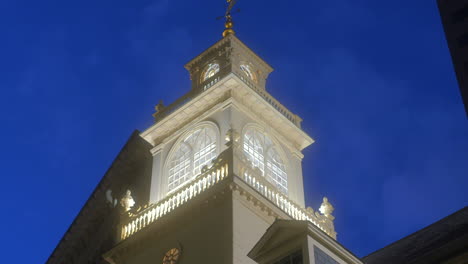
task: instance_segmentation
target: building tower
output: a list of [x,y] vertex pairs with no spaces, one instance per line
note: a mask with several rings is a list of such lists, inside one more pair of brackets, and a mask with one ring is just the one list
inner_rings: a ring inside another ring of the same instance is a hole
[[230,10],[235,1],[229,1],[223,38],[186,64],[192,83],[190,91],[167,107],[159,103],[154,114],[155,123],[143,132],[135,132],[127,143],[49,259],[47,263],[94,263],[131,264],[158,263],[170,264],[181,263],[361,263],[359,259],[337,243],[333,222],[333,207],[325,197],[318,213],[305,207],[302,168],[302,150],[314,142],[301,128],[301,118],[288,109],[266,91],[266,80],[273,69],[235,36]]

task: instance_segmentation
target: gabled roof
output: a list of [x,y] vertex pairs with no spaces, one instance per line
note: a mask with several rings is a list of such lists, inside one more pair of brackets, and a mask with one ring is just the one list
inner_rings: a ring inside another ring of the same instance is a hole
[[289,241],[295,238],[306,234],[307,232],[308,225],[306,221],[286,220],[276,219],[274,223],[269,227],[265,233],[251,250],[248,254],[249,257],[255,260],[260,256],[269,251],[277,247],[285,241]]
[[335,240],[330,237],[313,224],[307,221],[287,220],[277,219],[267,230],[261,238],[248,254],[248,256],[254,260],[258,260],[265,254],[274,250],[284,243],[292,240],[301,236],[309,236],[336,254],[350,263],[361,263],[358,258]]

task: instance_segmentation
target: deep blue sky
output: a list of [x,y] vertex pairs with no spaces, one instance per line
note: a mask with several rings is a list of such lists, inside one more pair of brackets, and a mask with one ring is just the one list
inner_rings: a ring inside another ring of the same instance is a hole
[[[304,152],[304,169],[307,204],[317,209],[324,195],[334,204],[339,242],[359,256],[364,256],[459,209],[468,204],[468,122],[464,112],[437,10],[435,0],[364,1],[360,0],[296,1],[240,0],[238,5],[243,11],[235,17],[237,36],[275,68],[268,81],[267,89],[286,106],[304,119],[303,128],[317,141]],[[149,0],[52,1],[4,0],[0,2],[0,110],[2,149],[0,153],[3,205],[0,215],[2,263],[44,263],[118,152],[134,129],[142,130],[152,124],[153,107],[161,98],[168,104],[190,89],[189,77],[182,65],[221,38],[222,22],[213,18],[223,14],[224,0],[189,1]]]

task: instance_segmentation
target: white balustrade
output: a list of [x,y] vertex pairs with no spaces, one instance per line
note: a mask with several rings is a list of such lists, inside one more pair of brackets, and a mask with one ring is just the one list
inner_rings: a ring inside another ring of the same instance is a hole
[[[152,205],[131,217],[130,221],[122,226],[121,235],[121,239],[124,240],[182,205],[186,203],[228,176],[228,163],[225,159],[222,164],[216,164],[211,168],[197,177],[191,182],[157,203]],[[273,185],[241,159],[237,159],[239,167],[238,173],[247,184],[269,200],[293,219],[309,221],[336,240],[336,233],[334,229],[333,222],[324,215],[319,214],[301,207],[293,202]]]
[[288,119],[299,128],[301,127],[301,118],[294,114],[290,111],[271,95],[263,89],[257,87],[257,85],[253,83],[247,78],[244,77],[244,75],[236,72],[234,73],[245,83],[259,95],[268,103],[279,112]]
[[215,166],[196,178],[184,187],[169,196],[163,200],[147,208],[140,212],[130,220],[130,222],[122,226],[121,239],[124,240],[155,221],[198,195],[220,181],[227,177],[228,173],[228,164],[226,163],[220,166]]
[[271,201],[278,207],[294,219],[299,220],[306,220],[312,223],[327,234],[336,240],[336,233],[334,229],[332,221],[328,219],[323,215],[316,215],[313,211],[309,212],[305,209],[296,204],[288,198],[262,176],[257,173],[247,165],[241,161],[240,172],[245,182]]

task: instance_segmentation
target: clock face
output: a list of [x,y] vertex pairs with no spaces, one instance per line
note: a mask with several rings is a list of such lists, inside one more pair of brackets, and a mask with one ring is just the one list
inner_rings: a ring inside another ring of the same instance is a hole
[[180,250],[176,248],[172,248],[167,252],[166,253],[163,259],[163,264],[175,264],[177,263],[179,258],[180,258]]

